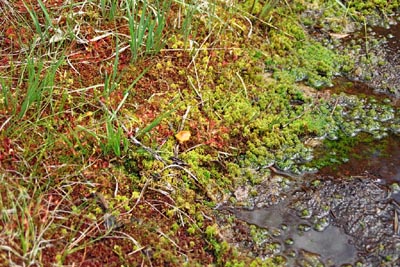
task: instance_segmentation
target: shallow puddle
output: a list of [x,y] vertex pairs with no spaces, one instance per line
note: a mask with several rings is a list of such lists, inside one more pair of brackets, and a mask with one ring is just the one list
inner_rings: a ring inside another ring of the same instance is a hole
[[237,210],[235,213],[236,217],[249,223],[267,229],[272,237],[264,246],[269,246],[274,250],[274,254],[282,255],[286,258],[288,266],[298,265],[303,266],[295,262],[308,261],[311,254],[318,259],[318,262],[327,266],[339,266],[345,264],[352,264],[358,261],[357,251],[354,245],[352,245],[351,237],[345,234],[343,230],[338,227],[332,225],[328,225],[322,230],[318,231],[311,226],[307,220],[304,220],[294,214],[295,212],[288,209],[284,203],[265,208],[250,210]]
[[[336,178],[331,179],[318,175],[311,175],[303,178],[303,183],[292,183],[292,190],[274,194],[277,200],[272,204],[262,196],[254,196],[254,209],[234,208],[225,208],[238,219],[256,227],[251,234],[254,243],[248,247],[260,257],[280,256],[285,259],[286,266],[378,266],[382,264],[389,266],[400,266],[400,234],[399,223],[400,205],[395,199],[398,193],[394,193],[378,180],[374,180],[372,176],[364,176]],[[265,189],[266,184],[257,187],[259,194],[269,194],[270,189]]]
[[361,143],[352,148],[348,162],[333,166],[326,167],[320,170],[318,174],[325,176],[331,176],[338,178],[348,176],[370,175],[380,179],[386,184],[400,183],[400,137],[392,135],[382,140],[375,140],[371,142]]
[[387,93],[381,90],[375,90],[369,86],[365,83],[358,81],[351,81],[344,77],[336,77],[333,82],[333,87],[326,88],[325,90],[331,93],[336,94],[345,93],[351,95],[355,95],[359,97],[372,97],[380,102],[390,103],[393,107],[400,107],[400,98]]
[[389,27],[382,27],[378,26],[372,27],[371,33],[375,36],[382,38],[386,38],[386,49],[388,49],[393,53],[398,53],[400,50],[400,23],[395,23],[397,24],[393,24]]
[[322,232],[312,230],[302,233],[297,233],[293,235],[294,245],[293,244],[294,249],[299,250],[303,249],[320,255],[326,266],[338,266],[346,264],[351,264],[357,262],[357,252],[355,247],[350,243],[351,238],[347,235],[340,228],[333,226],[329,226]]
[[264,249],[264,257],[281,256],[286,260],[286,266],[377,266],[387,263],[391,266],[400,266],[400,228],[399,223],[400,203],[400,139],[398,135],[391,135],[383,139],[359,143],[350,151],[349,160],[345,163],[324,168],[316,174],[311,174],[300,177],[287,177],[274,173],[266,179],[265,183],[256,188],[258,195],[253,198],[252,209],[234,208],[229,210],[236,218],[266,231],[261,245]]
[[[393,20],[393,23],[387,27],[376,26],[367,28],[368,31],[362,30],[349,36],[345,42],[346,43],[350,42],[357,43],[362,49],[356,52],[356,57],[358,57],[355,70],[349,77],[353,80],[358,81],[362,81],[369,86],[370,95],[377,92],[390,97],[396,102],[395,105],[399,106],[400,102],[400,78],[399,74],[400,68],[400,23]],[[365,85],[358,83],[361,87],[365,87]],[[400,19],[397,14],[397,21]],[[354,47],[350,49],[358,49]]]

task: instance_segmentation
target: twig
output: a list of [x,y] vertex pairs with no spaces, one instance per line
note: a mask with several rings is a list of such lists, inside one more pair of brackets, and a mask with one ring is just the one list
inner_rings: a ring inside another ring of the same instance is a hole
[[166,169],[173,168],[178,168],[183,170],[190,176],[199,184],[200,184],[199,181],[195,175],[193,174],[187,169],[179,165],[175,164],[170,164],[172,165],[169,165],[165,167],[160,171],[162,172],[166,170]]
[[184,251],[180,246],[175,243],[177,242],[175,242],[160,230],[159,229],[155,230],[162,236],[167,239],[177,248],[179,253],[185,256],[186,259],[187,257],[188,256],[184,253],[180,251]]
[[116,175],[112,175],[114,179],[116,184],[115,187],[114,194],[114,198],[117,197],[119,188],[119,186],[118,179],[114,176]]
[[196,148],[205,145],[203,144],[197,144],[193,146],[184,151],[184,153],[186,153]]
[[249,99],[248,97],[248,93],[247,88],[243,79],[240,75],[239,72],[236,72],[236,74],[240,80],[244,89],[246,98]]
[[185,122],[187,118],[191,108],[191,106],[188,106],[186,111],[182,118],[182,120],[181,124],[179,128],[179,131],[182,131],[184,127]]
[[162,212],[151,203],[150,202],[146,200],[145,203],[146,203],[157,212],[163,217],[166,219],[168,219],[168,217]]
[[198,54],[201,50],[201,49],[210,37],[212,34],[214,30],[214,28],[217,26],[214,26],[212,30],[210,32],[205,38],[198,49],[195,49],[196,51],[191,61],[187,67],[188,69],[193,62],[194,64],[195,58],[197,58]]
[[333,114],[336,109],[339,99],[340,98],[336,98],[336,100],[333,108],[331,112],[330,116],[331,118]]
[[[217,47],[213,48],[198,48],[195,50],[202,51],[222,51],[220,50],[227,51],[238,50],[242,50],[242,48],[238,47],[230,47],[226,48],[222,47]],[[164,52],[183,52],[187,51],[188,52],[194,49],[182,48],[177,48],[175,49],[162,49],[159,51]]]
[[128,253],[127,255],[131,256],[132,255],[138,252],[143,250],[145,247],[141,247],[133,251]]
[[282,30],[276,26],[263,20],[256,16],[239,8],[235,7],[232,7],[241,13],[246,15],[247,16],[251,17],[251,18],[256,20],[265,25],[278,31],[283,33],[285,35],[292,38],[296,38],[294,36]]
[[[200,105],[203,105],[203,101],[204,103],[201,93],[200,94],[199,90],[197,90],[192,81],[190,77],[188,75],[188,80],[191,86],[192,87],[199,98],[201,102],[200,101]],[[197,81],[198,79],[196,65],[197,64],[194,64],[194,68],[196,75]],[[198,83],[199,85],[199,82]]]
[[[155,151],[149,147],[148,147],[144,145],[133,136],[131,136],[130,139],[134,144],[139,146],[141,147],[153,156],[155,159],[164,163],[166,163],[164,159]],[[122,128],[127,132],[127,130],[125,126],[121,123]]]
[[2,124],[0,128],[0,132],[1,132],[7,123],[11,120],[12,116],[11,116],[7,119],[6,120],[6,121]]
[[145,192],[145,191],[149,184],[152,179],[150,178],[148,178],[145,183],[143,187],[139,196],[139,197],[134,205],[131,210],[128,211],[128,214],[133,211],[142,198]]
[[244,20],[247,20],[250,26],[249,33],[248,31],[247,38],[250,38],[252,34],[253,28],[252,22],[251,21],[248,17],[244,16],[242,16],[246,19]]
[[69,58],[69,55],[68,57],[67,55],[66,60],[68,64],[76,73],[80,75],[80,72],[74,67]]
[[150,186],[149,190],[152,190],[157,192],[167,197],[171,202],[175,202],[176,201],[172,198],[168,192],[163,190],[151,187]]
[[[133,252],[131,252],[129,253],[134,253],[143,249],[144,249],[144,247],[140,245],[140,243],[131,236],[121,231],[114,231],[114,234],[118,234],[122,236],[124,236],[129,240],[133,242],[138,249]],[[112,238],[120,238],[120,236],[115,236]]]

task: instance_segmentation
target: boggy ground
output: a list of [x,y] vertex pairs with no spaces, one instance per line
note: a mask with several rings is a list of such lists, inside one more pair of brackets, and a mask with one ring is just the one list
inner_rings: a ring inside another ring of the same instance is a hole
[[[364,118],[381,114],[390,125],[394,122],[381,111],[371,113],[368,109],[375,103],[382,102],[391,103],[395,109],[398,104],[398,94],[388,92],[384,87],[370,87],[384,82],[381,76],[376,73],[384,73],[383,68],[377,68],[371,82],[363,83],[340,78],[334,81],[335,86],[324,90],[322,95],[328,98],[343,109],[342,116],[347,118],[344,123],[355,122],[354,127],[349,132],[343,127],[346,136],[359,136],[350,143],[341,136],[327,134],[327,141],[321,146],[321,139],[310,139],[308,144],[320,146],[315,152],[317,165],[323,163],[323,157],[336,164],[319,169],[317,173],[297,176],[292,173],[286,173],[271,167],[253,172],[262,182],[258,186],[244,185],[236,188],[231,199],[217,208],[220,212],[218,219],[223,235],[232,243],[237,245],[239,249],[256,257],[266,258],[273,257],[277,263],[288,266],[399,266],[400,240],[399,217],[400,208],[399,179],[398,130],[384,133],[371,124],[367,127],[362,126]],[[395,63],[387,76],[394,77],[390,72],[396,71],[397,55],[391,56],[397,47],[378,46],[387,48],[378,52]],[[355,107],[360,99],[364,104],[361,113]],[[397,88],[399,84],[391,78],[392,85]],[[328,154],[319,152],[326,149],[330,150]],[[398,121],[398,115],[393,116],[394,121]],[[371,132],[367,129],[371,126],[375,129]],[[398,26],[393,26],[388,32],[392,31]],[[306,87],[302,90],[308,91]]]
[[[283,263],[280,257],[264,258],[236,248],[224,234],[224,230],[217,220],[221,215],[214,210],[217,204],[231,198],[231,193],[238,187],[263,183],[255,170],[271,168],[297,175],[327,165],[327,160],[308,165],[320,141],[327,137],[333,140],[340,137],[350,144],[352,135],[364,130],[374,136],[399,133],[398,111],[388,102],[373,103],[343,94],[336,98],[314,89],[332,84],[334,76],[354,71],[354,58],[330,48],[310,36],[310,29],[323,29],[333,34],[342,33],[350,21],[356,24],[368,15],[392,17],[399,5],[396,0],[384,5],[376,1],[360,2],[320,1],[310,3],[302,1],[195,1],[188,3],[177,1],[138,1],[134,7],[130,1],[88,1],[73,3],[58,1],[1,1],[0,68],[0,183],[0,266],[205,266],[275,266]],[[358,116],[347,117],[350,111]],[[308,14],[318,14],[317,20]]]
[[276,175],[264,175],[265,182],[253,190],[257,191],[259,195],[251,197],[245,193],[251,188],[239,188],[234,195],[248,208],[242,208],[236,203],[236,208],[227,203],[219,208],[222,215],[219,220],[224,235],[233,243],[237,244],[239,248],[255,256],[264,258],[275,256],[283,265],[297,266],[398,266],[400,262],[399,256],[400,244],[398,217],[400,206],[396,199],[398,188],[391,189],[384,185],[375,177],[370,176],[344,177],[338,178],[326,176],[311,175],[304,178],[305,182],[298,182],[292,178]]
[[[336,164],[319,169],[317,174],[311,174],[300,176],[282,172],[272,167],[254,172],[263,182],[255,187],[249,184],[238,187],[234,192],[231,200],[218,207],[220,214],[218,221],[224,236],[243,251],[257,257],[265,258],[274,257],[276,262],[289,266],[400,266],[399,252],[400,254],[399,203],[399,142],[397,130],[384,134],[369,122],[367,127],[362,126],[364,119],[378,114],[367,110],[375,103],[382,102],[391,103],[394,107],[398,106],[398,96],[382,87],[371,87],[383,82],[382,76],[376,73],[384,73],[383,68],[377,68],[374,77],[368,83],[354,82],[342,78],[334,81],[335,87],[324,89],[323,94],[343,109],[342,116],[347,118],[344,123],[355,122],[350,132],[343,127],[346,136],[359,136],[350,142],[341,136],[327,134],[328,141],[321,145],[321,139],[310,139],[308,144],[320,146],[315,152],[316,157],[314,161],[322,163],[327,154],[318,151],[329,149],[327,160]],[[381,44],[377,46],[382,49],[379,53],[395,63],[387,76],[394,77],[391,72],[396,71],[397,54],[393,55],[397,48],[389,47]],[[364,103],[361,113],[355,107],[360,99]],[[400,85],[393,79],[389,79],[396,88]],[[384,115],[381,109],[379,113],[388,119],[390,125],[394,122]],[[371,126],[375,129],[371,132],[367,129]],[[388,32],[392,31],[398,26],[393,26]],[[398,115],[394,115],[394,121],[398,120]]]

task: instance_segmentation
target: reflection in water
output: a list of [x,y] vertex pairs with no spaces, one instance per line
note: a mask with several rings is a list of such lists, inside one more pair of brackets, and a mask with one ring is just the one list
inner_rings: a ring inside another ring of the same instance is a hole
[[340,228],[333,226],[329,226],[323,232],[319,232],[312,230],[300,234],[296,232],[293,237],[295,250],[302,249],[319,254],[322,258],[325,263],[331,263],[328,265],[339,265],[356,261],[356,249],[349,242],[349,238]]
[[[339,228],[332,225],[328,226],[325,230],[321,232],[311,229],[308,231],[303,231],[299,230],[300,226],[308,225],[307,221],[300,218],[286,206],[286,203],[281,203],[270,207],[251,210],[236,210],[235,215],[240,219],[266,229],[270,232],[274,239],[278,241],[282,247],[281,252],[285,255],[293,255],[293,251],[300,257],[305,254],[304,251],[317,254],[326,266],[338,266],[345,264],[353,263],[357,261],[356,248],[350,244],[351,238],[347,235]],[[293,264],[293,258],[288,257],[289,263]],[[281,233],[278,235],[274,234],[277,232]],[[284,241],[291,240],[290,243]]]
[[[373,254],[369,246],[375,247],[377,260],[367,266],[378,266],[382,259],[395,264],[386,266],[398,266],[400,242],[399,236],[400,190],[395,190],[388,196],[385,191],[377,185],[365,186],[365,194],[358,194],[360,186],[356,183],[349,183],[342,186],[340,182],[350,176],[378,178],[385,184],[394,186],[400,184],[400,139],[398,131],[393,130],[389,136],[384,139],[358,143],[350,152],[348,162],[335,166],[325,167],[317,173],[322,177],[333,177],[339,182],[329,190],[316,190],[319,194],[304,194],[302,199],[307,205],[312,206],[317,202],[332,197],[331,204],[338,208],[340,212],[331,217],[341,228],[329,224],[329,218],[326,227],[321,231],[314,230],[312,224],[314,218],[302,219],[292,209],[288,207],[288,200],[265,208],[250,210],[234,210],[236,217],[251,224],[267,229],[269,236],[266,244],[279,244],[277,252],[287,256],[289,266],[316,266],[316,264],[306,264],[316,255],[323,262],[323,266],[339,266],[343,264],[354,264],[358,259],[355,245],[369,257]],[[382,90],[375,91],[369,86],[363,83],[355,81],[351,82],[343,77],[335,80],[335,87],[326,89],[333,93],[338,94],[342,92],[352,95],[356,95],[362,98],[373,97],[379,102],[390,104],[396,111],[397,117],[400,104],[400,94],[382,94]],[[388,42],[383,46],[387,51],[389,68],[398,66],[400,39],[400,23],[388,29],[375,27],[372,33],[380,37],[386,37]],[[378,79],[389,76],[393,72],[385,73],[387,69],[383,68],[373,74],[377,74]],[[398,73],[394,72],[392,80],[398,84]],[[356,238],[351,237],[345,233],[343,229]],[[361,186],[366,183],[360,179]],[[389,202],[387,197],[392,198]]]
[[319,174],[323,176],[333,176],[337,178],[349,176],[356,176],[366,174],[372,175],[383,180],[384,183],[390,184],[395,182],[400,183],[400,136],[389,136],[388,138],[381,140],[376,140],[371,143],[361,143],[352,149],[349,161],[345,163],[336,166],[326,167],[319,171]]

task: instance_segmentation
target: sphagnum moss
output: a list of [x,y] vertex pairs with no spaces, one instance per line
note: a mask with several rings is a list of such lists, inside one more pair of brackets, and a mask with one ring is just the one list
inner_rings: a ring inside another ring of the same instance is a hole
[[[3,37],[0,41],[4,68],[0,69],[0,83],[3,91],[0,114],[1,166],[1,194],[16,200],[25,220],[9,214],[0,221],[2,228],[18,234],[26,225],[29,231],[22,237],[1,245],[6,257],[0,258],[0,264],[34,264],[38,265],[87,263],[91,254],[91,263],[101,265],[175,265],[276,266],[284,263],[282,259],[262,259],[243,254],[223,240],[212,206],[230,196],[233,188],[239,185],[263,182],[251,173],[257,169],[274,165],[289,172],[301,172],[298,166],[311,159],[313,150],[304,143],[307,139],[355,133],[360,124],[363,130],[379,134],[376,130],[396,117],[395,112],[380,105],[368,107],[356,100],[338,98],[333,101],[306,96],[298,82],[302,81],[316,87],[330,84],[333,77],[352,68],[347,57],[338,54],[310,37],[306,28],[322,25],[325,29],[340,30],[357,15],[361,22],[365,12],[372,12],[374,4],[386,15],[399,7],[396,1],[383,5],[380,1],[352,2],[346,11],[337,1],[317,1],[313,7],[303,2],[250,1],[240,4],[202,2],[183,5],[178,1],[166,2],[172,8],[159,10],[154,1],[141,1],[135,8],[123,2],[118,10],[114,1],[89,2],[64,5],[40,2],[26,6],[17,1],[0,6],[5,15]],[[103,226],[104,212],[89,199],[93,192],[100,192],[107,197],[124,238],[117,238]],[[327,10],[316,20],[307,20],[303,12],[312,8]],[[54,90],[42,99],[26,97],[25,93],[50,88]],[[190,138],[180,145],[174,136],[180,129],[191,132]],[[45,77],[49,69],[53,75],[46,85],[29,79],[33,74]],[[2,206],[11,213],[14,207],[9,199],[2,197]],[[54,40],[51,33],[65,33],[62,43]],[[135,17],[131,10],[141,10],[149,19]],[[344,112],[363,122],[344,121]],[[19,189],[37,197],[18,196]],[[36,60],[30,68],[24,65],[28,58]],[[16,26],[30,38],[16,35]],[[341,21],[327,23],[332,16],[339,17]],[[341,101],[348,106],[342,109],[335,101]],[[52,59],[61,64],[51,68]],[[52,244],[42,247],[44,238]],[[184,129],[179,128],[185,115]],[[46,228],[34,228],[40,225],[50,226]],[[186,117],[187,106],[192,107]],[[62,237],[67,243],[57,242]],[[18,179],[17,191],[14,178]]]

